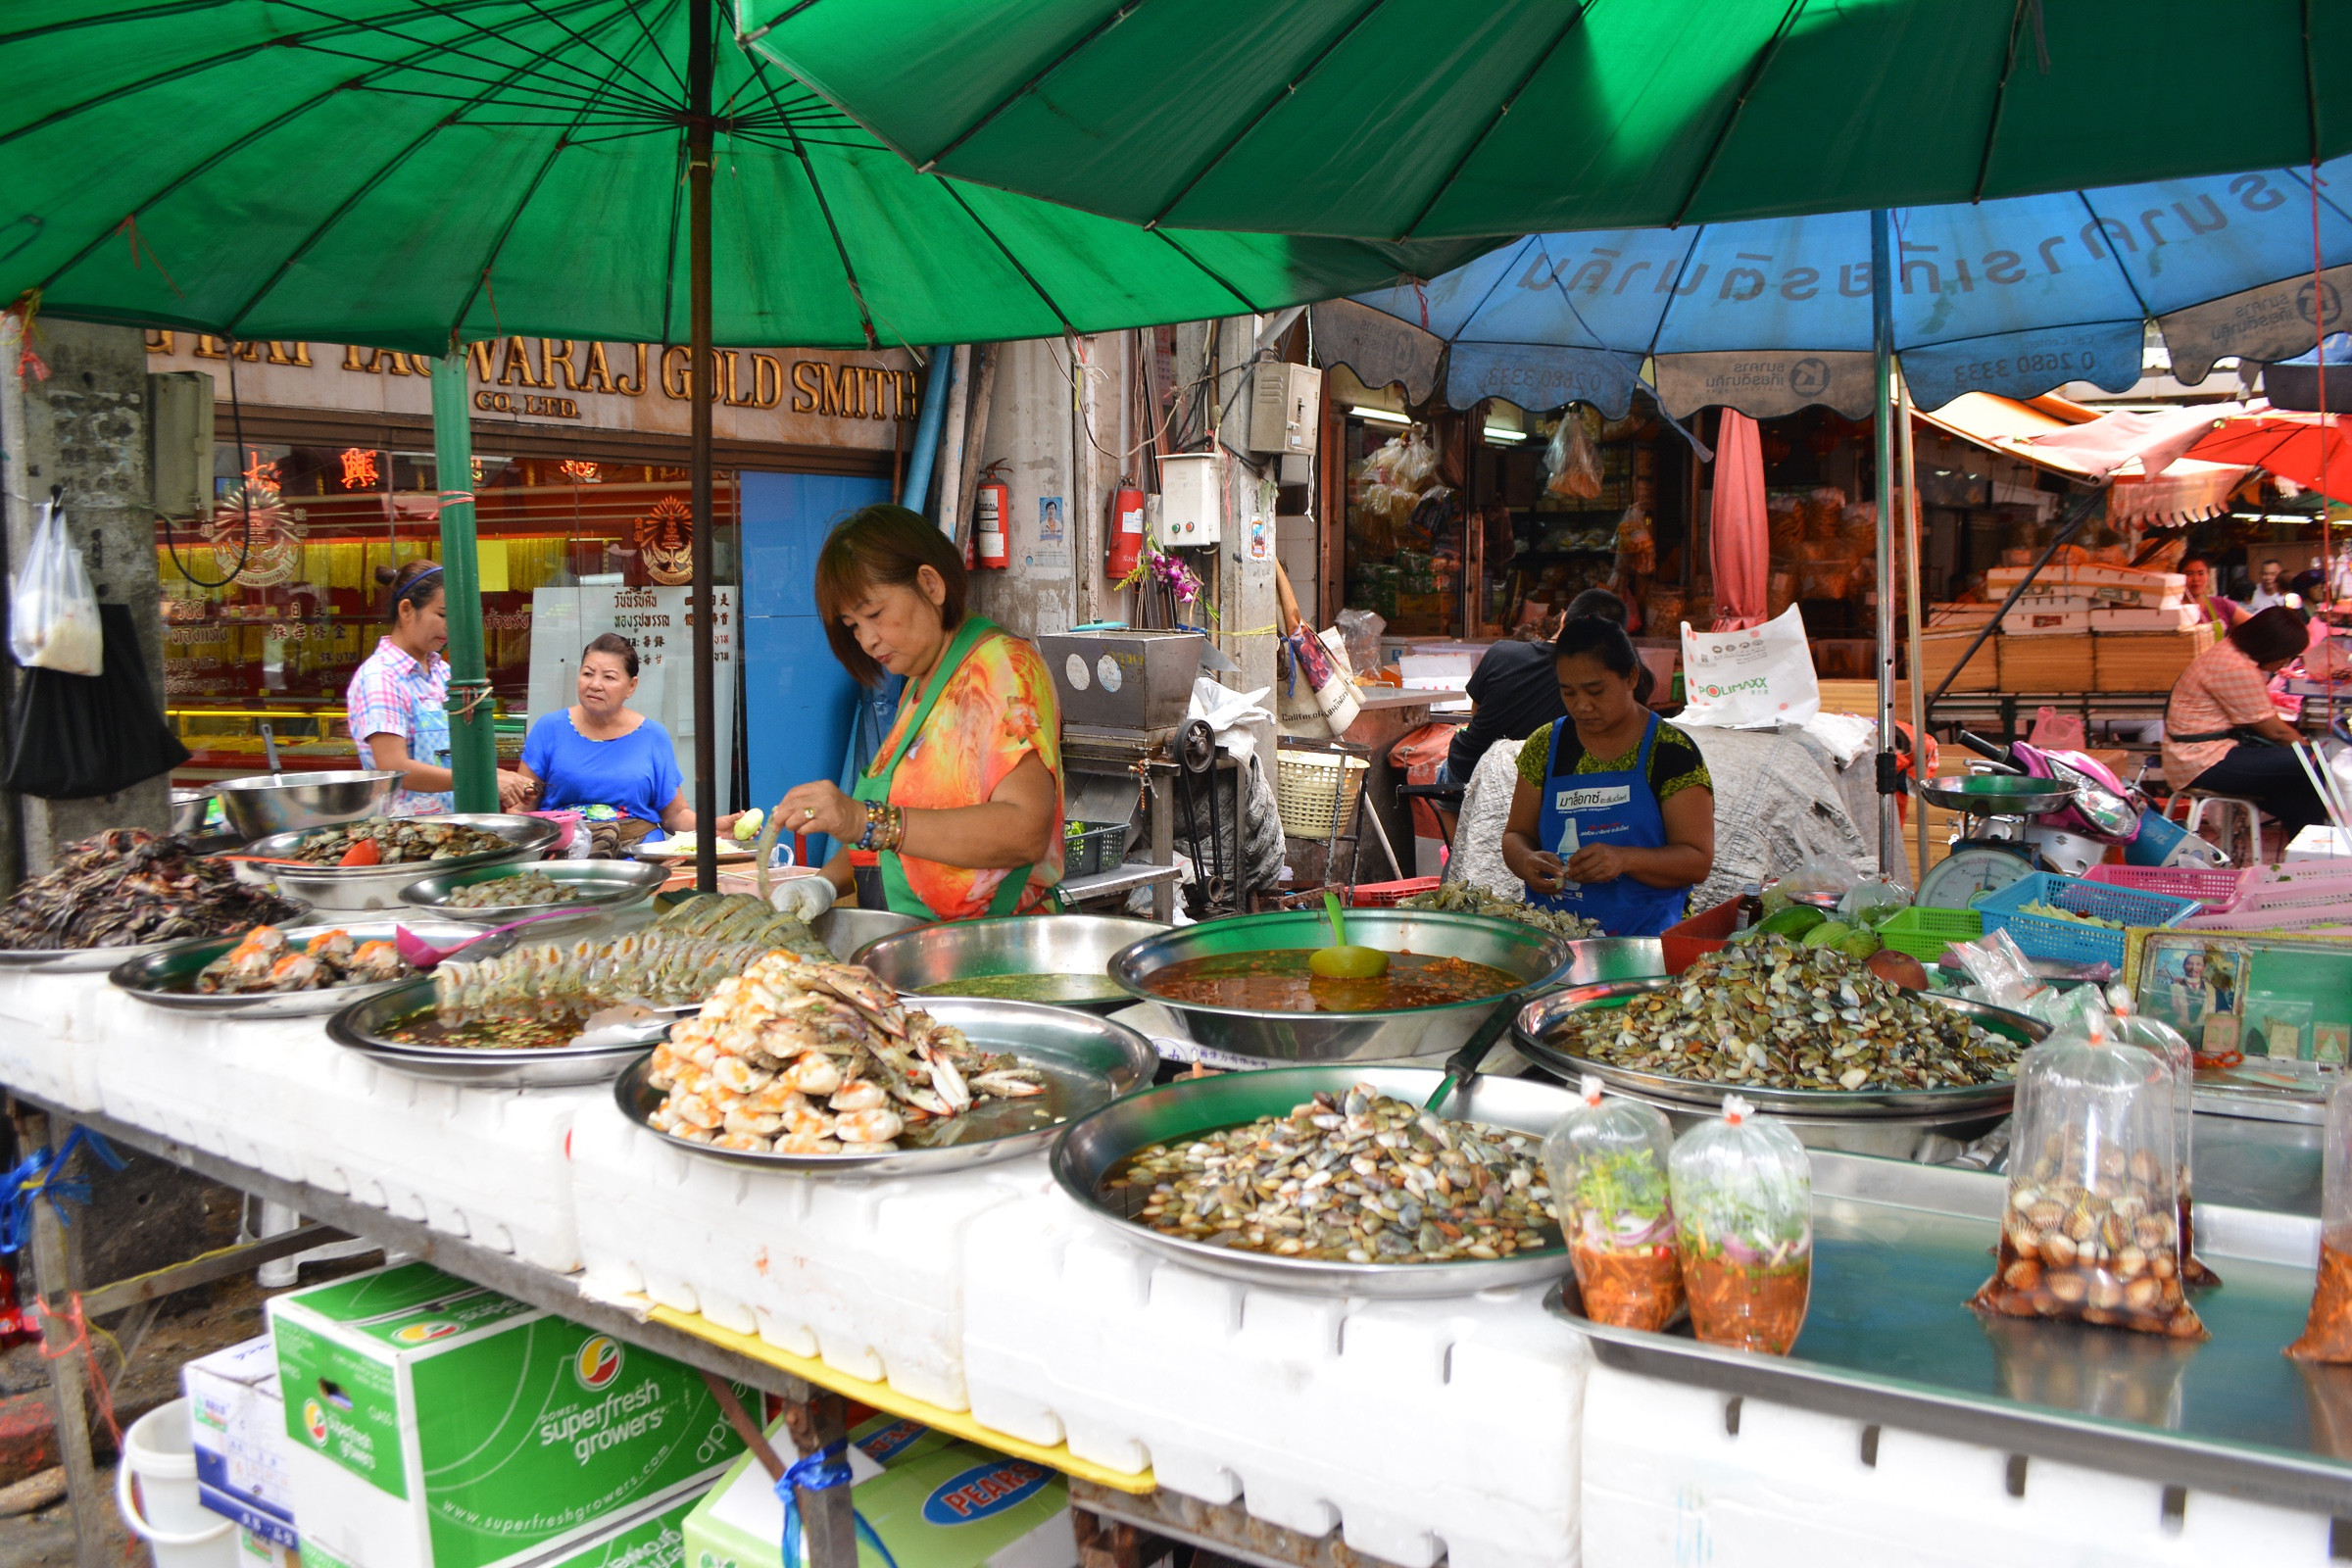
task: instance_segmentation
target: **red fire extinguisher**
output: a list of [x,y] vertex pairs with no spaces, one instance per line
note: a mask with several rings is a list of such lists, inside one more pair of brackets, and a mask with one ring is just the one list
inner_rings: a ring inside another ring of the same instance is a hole
[[1105,567],[1106,574],[1114,583],[1134,570],[1141,555],[1145,533],[1145,494],[1140,488],[1122,487],[1114,492],[1111,505],[1111,526],[1108,533]]
[[975,490],[975,524],[972,537],[975,564],[980,567],[1003,568],[1008,564],[1006,518],[1009,507],[1009,486],[996,477],[998,465],[992,465]]

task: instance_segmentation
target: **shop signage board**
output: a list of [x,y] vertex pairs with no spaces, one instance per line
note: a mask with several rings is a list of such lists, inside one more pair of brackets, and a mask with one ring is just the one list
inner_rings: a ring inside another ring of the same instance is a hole
[[[512,336],[469,345],[468,374],[473,421],[550,430],[619,430],[689,438],[694,378],[685,347]],[[921,397],[913,357],[900,350],[860,353],[720,348],[712,354],[713,432],[716,440],[893,450],[897,421],[913,418]],[[236,395],[247,407],[326,410],[430,417],[430,358],[329,343],[278,341],[238,344],[188,332],[148,331],[148,368],[209,372],[219,400],[229,396],[229,355],[235,353]]]
[[[588,641],[608,631],[616,632],[635,643],[640,657],[639,687],[629,707],[662,725],[673,739],[690,797],[695,735],[693,706],[693,589],[686,586],[634,588],[614,584],[536,589],[532,595],[528,711],[534,718],[574,705],[578,662]],[[713,590],[715,620],[713,626],[714,686],[718,694],[714,766],[721,785],[732,776],[739,589],[722,584]],[[754,689],[749,700],[761,702],[761,694]]]

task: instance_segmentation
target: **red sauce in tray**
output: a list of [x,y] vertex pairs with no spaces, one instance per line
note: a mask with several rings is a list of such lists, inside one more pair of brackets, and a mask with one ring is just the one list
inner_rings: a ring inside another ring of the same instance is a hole
[[1184,959],[1156,971],[1143,982],[1150,992],[1182,1003],[1264,1011],[1363,1011],[1433,1006],[1498,996],[1521,983],[1510,971],[1465,959],[1394,953],[1387,975],[1369,980],[1328,979],[1311,975],[1307,964],[1312,949],[1280,949]]

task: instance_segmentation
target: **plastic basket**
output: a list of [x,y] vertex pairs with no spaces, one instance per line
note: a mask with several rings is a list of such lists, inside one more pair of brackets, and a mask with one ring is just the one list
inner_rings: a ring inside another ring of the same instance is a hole
[[[1296,838],[1328,839],[1337,824],[1350,820],[1370,765],[1365,760],[1342,754],[1287,751],[1278,751],[1277,785],[1278,810],[1285,835]],[[1340,769],[1345,764],[1344,787]]]
[[1064,834],[1064,879],[1095,874],[1101,871],[1114,869],[1124,860],[1128,829],[1126,824],[1098,825],[1081,823],[1082,832],[1073,835]]
[[1978,909],[1955,909],[1915,906],[1898,910],[1876,930],[1885,946],[1914,957],[1926,964],[1936,964],[1948,945],[1974,941],[1984,936],[1984,918]]
[[1433,891],[1441,885],[1442,877],[1427,876],[1378,883],[1357,884],[1348,891],[1350,906],[1373,908],[1395,907],[1406,898]]
[[2237,914],[2277,910],[2308,911],[2318,909],[2352,910],[2352,872],[2321,872],[2281,879],[2275,876],[2241,882],[2237,897],[2223,909],[2211,911]]
[[2137,891],[2194,900],[2210,910],[2224,906],[2239,896],[2243,874],[2235,868],[2138,866],[2124,864],[2101,864],[2088,869],[2085,880]]
[[2202,906],[2194,900],[2128,889],[2038,870],[1998,891],[1983,896],[1976,904],[1986,933],[2005,929],[2027,956],[2082,964],[2107,963],[2120,973],[2126,960],[2127,931],[2021,912],[2026,904],[2042,903],[2075,913],[2124,921],[2127,927],[2170,927],[2198,912]]
[[1660,937],[1663,960],[1669,974],[1679,974],[1705,954],[1721,950],[1735,932],[1741,897],[1736,895],[1721,904],[1691,915],[1663,931]]

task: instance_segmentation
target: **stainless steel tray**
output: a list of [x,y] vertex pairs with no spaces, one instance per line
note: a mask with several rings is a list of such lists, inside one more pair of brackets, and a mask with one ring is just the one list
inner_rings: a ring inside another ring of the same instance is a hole
[[429,977],[413,978],[342,1008],[327,1021],[327,1035],[334,1042],[399,1071],[484,1088],[549,1088],[589,1085],[607,1081],[645,1053],[666,1027],[667,1018],[648,1027],[645,1037],[620,1044],[584,1048],[564,1047],[542,1050],[468,1050],[416,1046],[383,1038],[380,1029],[431,1003],[434,984]]
[[1572,960],[1572,941],[1517,920],[1459,913],[1396,909],[1350,911],[1345,920],[1351,940],[1387,950],[1455,957],[1491,964],[1518,975],[1521,984],[1497,996],[1437,1006],[1348,1012],[1302,1012],[1237,1008],[1176,1002],[1149,990],[1148,979],[1157,969],[1184,959],[1254,950],[1313,948],[1328,945],[1331,931],[1321,911],[1298,910],[1219,919],[1175,929],[1133,944],[1112,957],[1109,974],[1138,1000],[1158,1004],[1178,1019],[1193,1041],[1220,1052],[1282,1063],[1372,1061],[1448,1054],[1462,1047],[1500,1010],[1505,1017],[1555,981]]
[[1812,1156],[1815,1243],[1810,1309],[1791,1354],[1780,1358],[1704,1346],[1690,1338],[1590,1324],[1566,1285],[1546,1304],[1588,1336],[1596,1359],[1620,1370],[2020,1453],[2339,1517],[2352,1515],[2352,1367],[2304,1366],[2279,1353],[2301,1331],[2315,1281],[2318,1221],[2199,1202],[2198,1248],[2228,1282],[2190,1297],[2213,1338],[2198,1346],[2092,1326],[1980,1317],[1965,1303],[1989,1274],[2005,1179],[1975,1172],[1816,1152]]
[[[1571,1080],[1591,1072],[1623,1092],[1698,1107],[1718,1106],[1726,1094],[1737,1094],[1758,1109],[1820,1118],[1965,1119],[2005,1115],[2014,1103],[2014,1082],[1922,1091],[1805,1091],[1686,1080],[1584,1058],[1548,1043],[1549,1032],[1569,1013],[1616,1004],[1634,997],[1680,986],[1681,977],[1577,985],[1526,1004],[1517,1017],[1515,1031],[1519,1051]],[[1962,1013],[1984,1028],[2029,1045],[2045,1037],[2049,1027],[2028,1016],[1981,1003],[1937,993],[1916,993],[1921,1000]]]
[[2076,799],[2076,786],[2049,780],[2000,774],[1975,774],[1956,779],[1920,781],[1913,786],[1915,793],[1930,805],[1977,816],[2034,816],[2055,810]]
[[615,1099],[624,1116],[673,1147],[696,1154],[760,1169],[838,1177],[867,1177],[945,1173],[1015,1157],[1045,1148],[1071,1122],[1111,1103],[1150,1078],[1158,1060],[1147,1038],[1129,1028],[1075,1009],[989,999],[929,997],[908,999],[908,1004],[962,1031],[976,1045],[1016,1055],[1045,1072],[1051,1084],[1047,1095],[1022,1101],[988,1102],[948,1124],[957,1135],[953,1143],[861,1154],[782,1154],[733,1151],[672,1137],[652,1127],[648,1119],[663,1096],[645,1082],[647,1058],[632,1062],[614,1084]]
[[[1433,1068],[1328,1065],[1282,1068],[1179,1080],[1129,1098],[1071,1126],[1054,1149],[1052,1168],[1064,1191],[1130,1242],[1196,1268],[1246,1283],[1323,1295],[1401,1298],[1463,1296],[1485,1289],[1546,1281],[1568,1271],[1571,1261],[1564,1246],[1498,1259],[1424,1264],[1353,1264],[1240,1251],[1165,1235],[1131,1220],[1101,1184],[1118,1165],[1143,1149],[1289,1112],[1320,1090],[1337,1094],[1362,1082],[1382,1094],[1421,1106],[1446,1075]],[[1543,1137],[1580,1102],[1568,1089],[1539,1081],[1479,1076],[1442,1102],[1436,1113]]]
[[[209,963],[236,947],[241,937],[201,939],[172,944],[115,966],[109,977],[112,984],[142,1002],[158,1007],[244,1019],[310,1016],[335,1012],[356,1002],[407,985],[415,977],[307,991],[254,994],[204,994],[193,989],[198,973]],[[315,922],[279,928],[294,945],[337,929],[348,932],[355,941],[392,940],[396,926],[440,946],[468,940],[478,934],[478,928],[443,921],[414,919],[397,921],[379,918],[338,924]]]
[[[501,865],[538,858],[560,838],[560,828],[543,818],[508,813],[445,813],[415,820],[457,824],[493,832],[508,840],[512,848],[433,860],[360,867],[270,865],[239,862],[239,875],[275,883],[281,891],[325,910],[368,910],[400,907],[400,891],[417,881],[474,867]],[[268,858],[289,857],[304,841],[331,828],[318,827],[271,835],[249,843],[241,853]]]
[[174,941],[118,947],[49,950],[24,950],[0,949],[0,968],[46,973],[80,973],[109,971],[127,960],[158,953],[176,945]]
[[[609,913],[646,900],[659,891],[668,875],[662,867],[640,861],[606,859],[555,859],[532,863],[511,862],[430,874],[400,889],[399,901],[449,920],[488,927],[538,914],[574,912],[583,917],[578,921],[553,919],[535,922],[531,929],[536,936],[549,936],[599,920]],[[556,904],[453,906],[446,901],[459,889],[527,873],[535,873],[577,890],[574,899]]]
[[[1156,922],[1118,916],[1050,914],[926,924],[868,944],[851,960],[867,967],[902,993],[922,993],[926,987],[1009,975],[1061,975],[1093,977],[1107,994],[1060,1004],[1100,1010],[1125,1008],[1134,1000],[1106,976],[1110,959],[1126,947],[1170,929]],[[928,995],[908,998],[911,1005],[927,1005]]]

